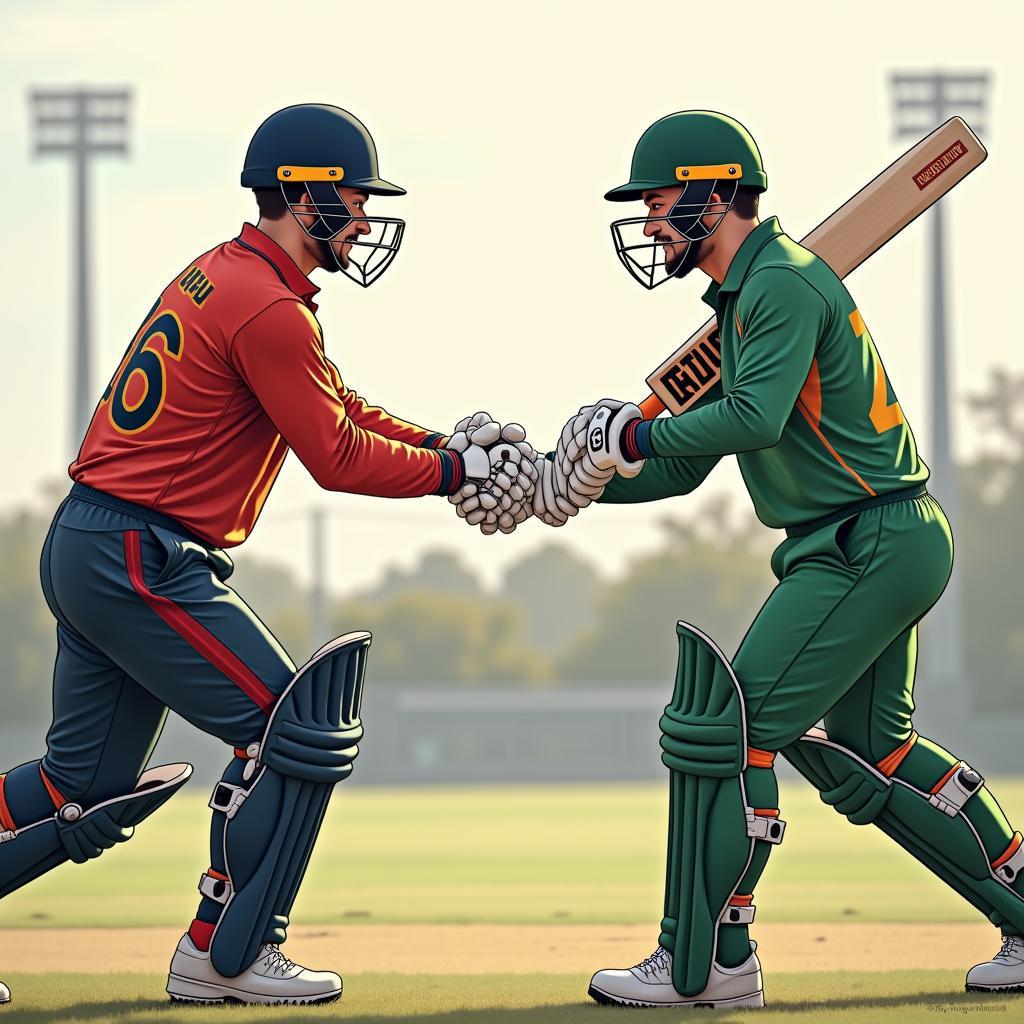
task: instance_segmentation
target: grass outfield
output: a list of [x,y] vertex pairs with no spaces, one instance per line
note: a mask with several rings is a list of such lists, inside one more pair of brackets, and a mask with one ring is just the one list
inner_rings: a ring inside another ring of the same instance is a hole
[[[659,920],[664,864],[666,802],[663,784],[626,785],[388,788],[339,787],[292,918],[301,923],[452,922],[653,922]],[[854,827],[823,805],[808,786],[796,782],[782,786],[781,814],[789,823],[785,842],[773,855],[756,894],[761,921],[953,922],[978,920],[975,912],[875,829]],[[208,861],[206,796],[185,791],[139,828],[133,841],[85,866],[67,865],[3,901],[0,927],[181,925],[191,919],[197,897],[195,886]],[[990,783],[1012,821],[1024,822],[1024,780],[995,779]]]
[[[427,1024],[556,1024],[567,1022],[610,1022],[637,1019],[636,1013],[596,1005],[585,996],[587,978],[554,974],[518,975],[422,975],[366,974],[349,979],[342,1002],[326,1007],[196,1007],[170,1003],[163,992],[164,976],[133,974],[96,976],[57,974],[9,977],[17,1002],[0,1010],[4,1024],[86,1020],[92,1024],[129,1020],[179,1024],[286,1022],[344,1017],[348,1024],[373,1024],[382,1020],[414,1020]],[[903,1024],[934,1022],[938,1014],[994,1014],[997,1021],[1018,1021],[1024,1017],[1024,996],[983,996],[964,993],[962,972],[919,972],[783,974],[767,979],[767,1008],[756,1015],[757,1024],[791,1021],[858,1022],[897,1019]],[[714,1011],[715,1024],[752,1021],[748,1011]],[[692,1020],[692,1012],[656,1011],[658,1022]]]

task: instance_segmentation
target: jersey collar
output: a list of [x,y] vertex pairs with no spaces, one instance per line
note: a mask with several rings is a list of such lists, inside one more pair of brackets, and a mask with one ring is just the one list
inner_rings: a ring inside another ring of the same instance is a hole
[[703,301],[713,308],[717,308],[717,300],[721,293],[738,291],[746,277],[752,263],[763,246],[768,242],[784,233],[776,217],[771,217],[761,223],[746,237],[734,256],[729,266],[723,283],[719,285],[713,281],[703,295]]
[[249,223],[245,223],[237,239],[243,246],[253,251],[271,264],[284,284],[291,290],[315,313],[318,307],[311,299],[320,291],[319,287],[313,284],[284,249],[265,233]]

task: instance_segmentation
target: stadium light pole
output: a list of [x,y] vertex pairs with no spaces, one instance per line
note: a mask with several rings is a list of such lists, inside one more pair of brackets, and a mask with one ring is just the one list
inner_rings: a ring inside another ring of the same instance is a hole
[[312,644],[314,650],[327,641],[328,620],[327,607],[326,574],[327,544],[325,514],[321,507],[315,507],[310,510],[311,569],[312,581],[310,597]]
[[[938,201],[929,213],[929,324],[931,339],[930,382],[931,442],[926,459],[933,473],[929,485],[944,508],[955,532],[962,524],[960,490],[953,450],[954,423],[949,385],[951,354],[948,314],[949,291],[946,259],[945,199]],[[897,139],[919,139],[955,114],[962,116],[979,136],[984,136],[987,92],[990,76],[987,71],[957,72],[933,71],[896,71],[890,75]],[[930,614],[925,671],[947,717],[954,718],[971,712],[963,637],[963,603],[959,572],[955,569],[946,592]]]
[[72,310],[72,332],[74,348],[71,388],[71,453],[77,453],[89,421],[95,399],[91,384],[89,173],[90,159],[100,155],[127,155],[128,115],[132,94],[128,88],[96,89],[78,88],[38,88],[30,90],[29,99],[35,132],[34,156],[63,155],[71,158],[73,171],[74,229],[72,274],[75,284],[75,300]]

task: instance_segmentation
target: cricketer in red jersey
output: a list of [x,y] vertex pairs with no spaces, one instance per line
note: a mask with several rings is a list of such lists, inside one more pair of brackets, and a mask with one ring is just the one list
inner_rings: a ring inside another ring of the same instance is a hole
[[130,347],[96,411],[71,474],[76,481],[170,516],[216,547],[237,546],[249,536],[290,447],[321,487],[393,498],[452,493],[465,481],[458,453],[432,449],[442,436],[401,420],[366,402],[345,386],[336,367],[327,360],[313,296],[319,291],[280,245],[258,228],[246,223],[238,237],[199,257],[163,291]]
[[404,193],[378,176],[375,146],[362,122],[337,107],[307,104],[280,110],[261,125],[248,149],[241,183],[255,191],[260,223],[194,261],[167,286],[149,312],[100,401],[71,474],[75,482],[44,543],[41,572],[44,594],[58,624],[53,719],[44,756],[0,775],[0,899],[69,858],[81,862],[122,841],[188,778],[190,765],[145,768],[169,709],[234,748],[234,756],[213,793],[210,865],[200,880],[201,903],[172,960],[167,990],[174,999],[204,1002],[313,1003],[338,999],[343,985],[337,973],[306,970],[279,951],[333,785],[350,773],[362,730],[358,716],[368,634],[356,633],[326,645],[300,670],[251,608],[225,583],[233,567],[222,548],[242,543],[250,534],[290,447],[324,488],[393,497],[463,493],[465,479],[485,481],[498,462],[460,426],[458,442],[396,418],[350,391],[325,354],[308,273],[318,267],[370,284],[389,266],[400,244],[403,222],[365,215],[367,198]]

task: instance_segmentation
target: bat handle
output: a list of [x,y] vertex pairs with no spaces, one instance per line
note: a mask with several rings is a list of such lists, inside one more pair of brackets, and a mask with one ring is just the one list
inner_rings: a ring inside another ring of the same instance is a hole
[[639,407],[645,419],[654,419],[667,408],[658,396],[652,393],[639,403]]

